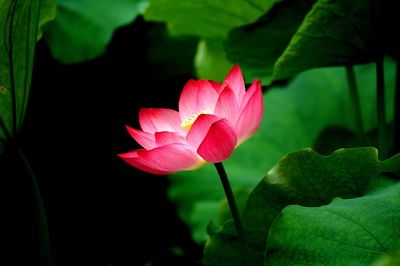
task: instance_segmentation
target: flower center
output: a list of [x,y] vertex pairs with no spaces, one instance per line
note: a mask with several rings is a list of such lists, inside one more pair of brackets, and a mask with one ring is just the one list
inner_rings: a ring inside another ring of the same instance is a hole
[[181,127],[188,131],[189,131],[193,124],[200,115],[204,114],[208,114],[212,113],[207,110],[205,110],[193,115],[186,119],[182,122]]

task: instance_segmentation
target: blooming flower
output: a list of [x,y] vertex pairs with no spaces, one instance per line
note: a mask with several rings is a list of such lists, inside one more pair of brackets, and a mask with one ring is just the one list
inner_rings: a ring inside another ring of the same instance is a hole
[[242,73],[238,65],[235,65],[221,84],[214,81],[200,80],[189,80],[182,91],[179,102],[179,112],[170,109],[156,108],[142,108],[139,112],[139,122],[142,130],[137,129],[127,126],[128,132],[143,148],[118,155],[129,164],[146,172],[163,175],[185,170],[193,170],[201,167],[207,162],[216,163],[227,159],[232,153],[234,149],[254,134],[261,123],[263,112],[263,101],[260,81],[256,79],[246,92]]

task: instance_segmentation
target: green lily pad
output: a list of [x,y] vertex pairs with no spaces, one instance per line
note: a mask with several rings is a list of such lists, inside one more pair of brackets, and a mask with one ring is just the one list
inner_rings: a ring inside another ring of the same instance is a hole
[[146,20],[161,22],[166,22],[168,30],[175,35],[193,35],[206,38],[215,39],[223,39],[231,28],[249,23],[254,21],[271,7],[276,0],[252,0],[242,1],[228,0],[224,1],[204,0],[185,1],[163,0],[149,0],[149,6],[144,15]]
[[389,1],[354,1],[339,0],[337,1],[323,0],[319,0],[305,18],[301,25],[285,50],[275,64],[273,78],[276,79],[283,79],[294,75],[302,71],[313,68],[329,66],[350,65],[364,63],[373,61],[380,57],[385,53],[389,46],[393,47],[395,43],[399,43],[392,37],[393,33],[387,29],[392,28],[393,23],[398,23],[398,18],[394,11],[398,9]]
[[[360,236],[365,232],[359,229],[359,223],[343,222],[343,218],[327,217],[325,209],[341,212],[343,216],[356,214],[370,213],[361,221],[365,223],[369,220],[376,222],[367,226],[378,226],[393,218],[393,227],[382,233],[382,237],[394,233],[400,233],[395,225],[400,223],[400,214],[390,216],[394,208],[400,208],[399,200],[394,200],[400,192],[400,187],[398,181],[385,179],[380,175],[387,172],[400,177],[400,154],[385,161],[379,161],[377,150],[373,148],[339,149],[328,157],[320,155],[310,149],[306,149],[287,155],[272,168],[253,191],[250,196],[243,213],[242,219],[249,249],[244,248],[238,241],[232,221],[228,221],[220,231],[211,231],[211,237],[205,247],[205,265],[264,265],[264,254],[268,244],[266,264],[289,265],[305,264],[316,265],[335,265],[335,260],[350,259],[341,252],[361,256],[344,244],[331,253],[331,258],[323,252],[330,252],[330,248],[333,244],[331,238],[335,234],[352,237],[352,232],[360,232]],[[392,206],[383,204],[367,204],[375,201],[374,195],[380,195],[381,191],[388,188],[391,192],[395,186],[397,192],[388,198]],[[343,240],[338,242],[350,244],[359,240],[360,245],[355,247],[356,251],[366,238],[365,233],[363,237],[355,237],[353,242]],[[374,257],[365,256],[365,260],[369,262],[387,250],[376,252]],[[314,230],[325,231],[330,237],[318,237]],[[288,215],[293,210],[298,210],[303,216],[299,217],[299,213]],[[319,258],[328,260],[318,262]],[[380,211],[374,211],[375,206]],[[338,201],[337,197],[344,198]]]
[[242,68],[247,71],[251,71],[255,76],[271,76],[273,72],[274,64],[281,55],[289,43],[291,39],[303,21],[304,17],[311,8],[314,1],[304,0],[285,0],[287,1],[278,2],[264,15],[254,23],[239,27],[231,30],[224,44],[227,58],[232,62],[239,63]]
[[52,55],[57,59],[64,63],[76,63],[92,59],[102,54],[105,50],[107,45],[111,39],[114,31],[118,28],[133,21],[138,15],[142,13],[147,6],[147,0],[103,0],[99,1],[95,0],[58,0],[57,18],[45,28],[45,38],[49,45]]
[[396,184],[359,198],[349,200],[335,199],[331,204],[317,208],[308,208],[300,206],[289,206],[284,209],[271,228],[265,264],[267,265],[368,265],[384,254],[396,248],[400,248],[400,210],[400,184]]

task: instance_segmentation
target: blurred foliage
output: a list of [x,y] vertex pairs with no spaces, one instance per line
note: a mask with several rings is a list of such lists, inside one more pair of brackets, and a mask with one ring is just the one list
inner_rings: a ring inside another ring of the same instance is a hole
[[41,0],[40,3],[41,4],[40,11],[39,30],[38,39],[42,38],[43,32],[42,26],[55,19],[57,11],[57,4],[56,0]]
[[[290,0],[257,0],[239,1],[235,0],[223,1],[200,0],[192,1],[155,0],[124,0],[112,1],[108,0],[99,2],[92,0],[58,0],[58,15],[54,22],[49,25],[45,35],[54,56],[64,63],[75,63],[91,59],[103,53],[115,29],[134,20],[137,15],[144,14],[145,20],[165,23],[170,34],[174,36],[193,36],[199,38],[200,42],[197,49],[197,54],[193,62],[198,77],[221,81],[232,64],[239,63],[247,79],[262,77],[264,84],[270,83],[272,74],[274,79],[284,79],[311,68],[364,63],[373,61],[387,53],[398,58],[400,45],[390,29],[398,20],[394,12],[394,2],[371,0],[366,1]],[[175,54],[180,58],[185,55]]]
[[272,75],[274,67],[276,61],[283,52],[289,43],[292,37],[299,27],[302,22],[304,17],[310,9],[314,1],[306,0],[286,0],[275,4],[270,11],[261,17],[256,22],[240,27],[234,28],[229,34],[224,44],[225,51],[228,59],[233,62],[238,62],[245,71],[250,71],[257,76],[268,76]]
[[[250,139],[239,147],[224,164],[231,181],[233,188],[251,190],[274,164],[287,153],[300,149],[313,146],[325,129],[331,126],[335,126],[355,132],[351,103],[348,94],[344,68],[329,68],[309,71],[299,75],[286,87],[269,89],[264,96],[264,117],[259,131]],[[219,182],[217,174],[212,165],[208,165],[196,171],[182,172],[171,176],[171,185],[169,193],[171,200],[177,204],[179,212],[183,220],[191,226],[194,238],[198,241],[203,241],[207,239],[205,227],[211,217],[215,222],[218,216],[215,210],[224,196],[222,188],[218,186]],[[374,84],[374,65],[356,67],[359,86],[364,89],[360,92],[364,122],[367,131],[376,127],[376,114]],[[395,66],[392,61],[387,61],[386,68],[387,72],[386,83],[388,90],[387,99],[393,99],[394,79]],[[393,103],[388,100],[387,111],[393,110]],[[324,142],[329,143],[338,136],[332,135]],[[209,212],[204,211],[205,206],[209,207]],[[201,222],[200,210],[204,214]],[[195,223],[191,217],[196,217]],[[337,149],[341,146],[331,148]],[[389,121],[393,118],[389,116]]]
[[228,221],[221,230],[215,231],[209,228],[211,236],[205,247],[205,265],[289,265],[293,263],[305,265],[365,265],[372,262],[383,252],[397,248],[399,243],[397,237],[400,226],[400,215],[397,211],[399,207],[400,185],[397,181],[380,176],[383,173],[400,174],[400,154],[385,161],[378,161],[377,149],[371,148],[339,149],[329,156],[321,156],[310,149],[288,154],[271,169],[250,195],[242,217],[249,250],[238,242],[232,220]]
[[205,78],[217,81],[222,82],[225,76],[234,65],[225,58],[222,45],[219,41],[209,40],[202,39],[198,45],[197,51],[194,63],[198,77]]
[[[174,35],[195,36],[201,38],[198,48],[194,64],[196,68],[196,72],[199,78],[211,79],[221,81],[236,61],[229,62],[226,58],[225,52],[222,45],[229,31],[235,27],[254,22],[256,20],[272,7],[276,0],[260,0],[238,1],[234,0],[224,1],[207,0],[185,1],[178,2],[171,0],[150,0],[148,8],[145,13],[145,19],[150,21],[165,22],[169,31]],[[253,73],[251,69],[243,68],[244,74],[247,78],[252,79],[256,76],[261,77],[266,76]],[[263,79],[264,83],[267,83],[267,79]]]
[[147,5],[147,0],[104,0],[100,1],[94,0],[58,0],[57,17],[53,22],[46,27],[45,36],[54,57],[64,63],[76,63],[92,59],[102,54],[105,50],[112,37],[114,31],[118,28],[133,21],[137,16],[143,12]]
[[149,0],[149,6],[144,15],[145,19],[150,21],[165,22],[169,31],[175,35],[192,35],[209,39],[221,39],[225,38],[229,30],[234,27],[243,25],[252,22],[267,11],[276,0],[250,0],[246,1],[226,0],[200,0],[186,1],[164,0]]
[[375,263],[372,264],[372,266],[395,266],[400,265],[400,252],[394,253],[393,251],[393,254],[388,254],[384,255],[378,259]]

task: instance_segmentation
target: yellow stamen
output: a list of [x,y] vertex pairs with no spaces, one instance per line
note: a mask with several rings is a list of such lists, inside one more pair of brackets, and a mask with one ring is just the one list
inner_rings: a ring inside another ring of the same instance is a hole
[[202,111],[198,113],[193,115],[186,119],[182,122],[181,127],[188,131],[189,131],[193,124],[200,115],[205,114],[210,114],[210,112],[206,110],[207,111]]

